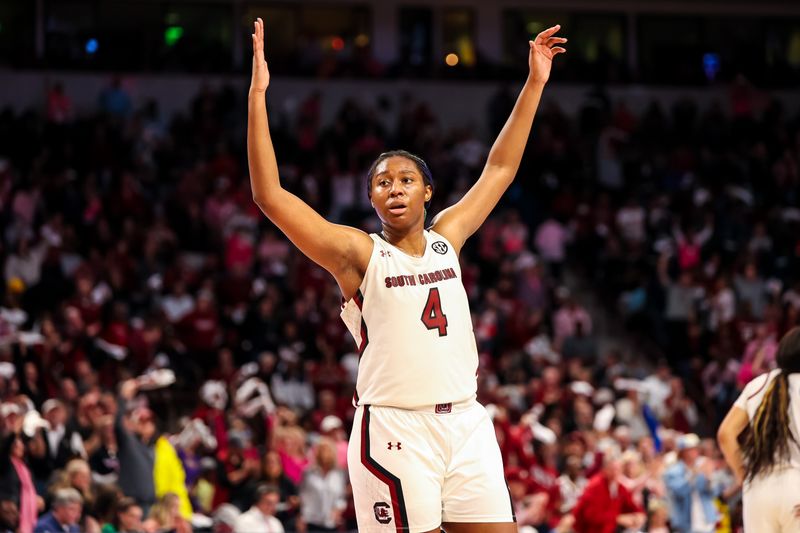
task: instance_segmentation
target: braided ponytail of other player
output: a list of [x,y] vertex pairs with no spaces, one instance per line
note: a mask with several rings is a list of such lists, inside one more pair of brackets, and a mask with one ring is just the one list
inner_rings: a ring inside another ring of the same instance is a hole
[[790,418],[789,411],[790,404],[788,375],[794,373],[800,373],[800,327],[795,327],[784,336],[779,345],[776,357],[776,361],[781,372],[770,384],[756,412],[742,447],[743,457],[747,481],[751,481],[759,475],[771,472],[775,466],[788,462],[790,441],[797,442],[789,427]]

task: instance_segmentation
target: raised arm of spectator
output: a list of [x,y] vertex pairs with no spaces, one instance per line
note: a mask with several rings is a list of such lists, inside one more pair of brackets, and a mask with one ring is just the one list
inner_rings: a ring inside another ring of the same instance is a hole
[[265,97],[270,77],[264,54],[264,23],[260,18],[256,21],[253,36],[253,69],[248,101],[248,120],[247,145],[252,193],[255,202],[266,216],[309,258],[330,272],[336,279],[346,296],[353,294],[360,283],[372,252],[373,243],[367,234],[357,229],[328,222],[307,204],[281,186],[277,162],[269,131]]
[[567,50],[557,45],[565,43],[567,39],[554,36],[561,26],[557,25],[540,33],[533,41],[529,41],[529,74],[511,114],[491,148],[486,164],[478,180],[459,202],[441,212],[433,221],[433,229],[446,237],[459,251],[463,244],[483,223],[512,182],[518,170],[527,142],[544,87],[549,78],[553,57]]
[[731,408],[721,424],[717,434],[717,440],[724,458],[726,462],[733,472],[739,485],[743,483],[745,472],[741,449],[738,440],[739,436],[749,424],[749,419],[746,411],[735,405]]
[[117,410],[115,418],[115,431],[118,437],[121,435],[126,436],[130,436],[130,432],[125,426],[124,419],[126,411],[126,404],[134,398],[138,390],[138,385],[135,379],[128,379],[121,384],[119,394],[119,398],[117,404]]

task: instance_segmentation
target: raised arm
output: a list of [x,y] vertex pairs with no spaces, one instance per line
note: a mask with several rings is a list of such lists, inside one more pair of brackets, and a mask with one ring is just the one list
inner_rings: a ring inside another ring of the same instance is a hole
[[553,58],[566,50],[556,45],[565,43],[567,39],[554,36],[561,26],[557,25],[540,33],[535,40],[529,42],[529,74],[509,118],[492,146],[485,166],[478,180],[459,202],[441,212],[433,221],[433,229],[446,237],[459,250],[468,237],[478,229],[494,208],[515,177],[529,136],[532,124],[544,86],[548,80]]
[[346,297],[351,296],[359,286],[372,250],[372,242],[368,235],[354,228],[334,224],[327,221],[298,197],[282,188],[279,178],[278,167],[269,131],[265,97],[270,77],[264,54],[264,31],[262,19],[258,17],[252,37],[254,50],[251,85],[248,100],[248,119],[247,146],[251,185],[254,200],[262,211],[306,256],[333,274]]

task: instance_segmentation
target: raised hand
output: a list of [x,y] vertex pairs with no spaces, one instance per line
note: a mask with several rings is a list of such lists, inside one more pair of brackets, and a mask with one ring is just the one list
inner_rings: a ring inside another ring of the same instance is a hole
[[558,54],[566,52],[565,48],[555,45],[566,43],[568,39],[560,37],[556,37],[555,33],[560,30],[560,25],[556,25],[543,31],[536,36],[535,40],[529,41],[530,48],[529,59],[530,79],[535,82],[544,83],[548,82],[553,58]]
[[252,34],[253,46],[253,62],[252,69],[251,86],[250,90],[261,93],[265,92],[269,84],[270,76],[264,54],[264,33],[263,22],[261,18],[257,18],[254,24],[254,33]]

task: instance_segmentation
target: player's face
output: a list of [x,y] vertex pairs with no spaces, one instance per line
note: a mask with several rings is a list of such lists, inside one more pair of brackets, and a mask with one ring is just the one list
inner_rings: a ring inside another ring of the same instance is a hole
[[402,156],[395,156],[386,159],[377,166],[371,182],[371,202],[382,222],[388,226],[397,227],[407,227],[417,222],[424,217],[424,205],[431,198],[432,188],[424,183],[423,177],[414,162]]

